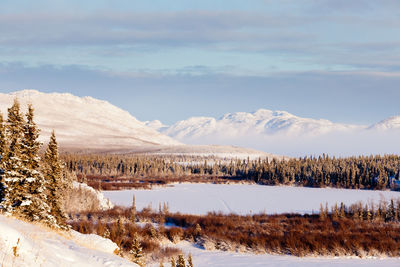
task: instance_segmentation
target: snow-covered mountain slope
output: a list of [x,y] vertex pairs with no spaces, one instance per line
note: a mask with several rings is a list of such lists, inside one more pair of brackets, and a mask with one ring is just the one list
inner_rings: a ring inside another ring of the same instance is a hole
[[337,123],[322,119],[302,118],[284,111],[274,111],[261,109],[252,113],[240,112],[227,114],[218,119],[210,117],[194,117],[180,121],[168,127],[159,122],[147,122],[147,125],[179,141],[189,144],[203,145],[207,144],[232,145],[251,148],[289,156],[300,156],[326,153],[339,156],[382,154],[391,154],[400,152],[400,143],[398,139],[400,128],[400,116],[389,118],[371,126]]
[[224,157],[254,158],[263,157],[275,157],[273,155],[259,151],[229,146],[187,146],[158,131],[168,128],[159,121],[147,122],[141,122],[127,112],[107,102],[90,97],[80,97],[65,93],[44,93],[34,90],[24,90],[8,94],[0,94],[0,110],[6,118],[8,109],[12,104],[15,97],[20,101],[22,112],[25,112],[28,103],[32,103],[35,109],[35,120],[42,132],[40,138],[42,142],[46,143],[52,130],[56,131],[57,139],[62,150],[77,151],[123,153],[150,153],[161,154],[212,155]]
[[143,146],[166,145],[180,145],[180,143],[167,136],[160,133],[148,127],[127,112],[107,102],[89,97],[79,97],[65,93],[54,93],[48,94],[33,90],[25,90],[7,94],[0,94],[0,110],[5,117],[8,109],[12,104],[15,97],[20,101],[22,110],[26,110],[27,103],[32,103],[35,109],[36,121],[39,127],[42,131],[41,136],[42,141],[47,141],[52,130],[56,131],[57,138],[60,144],[63,148],[67,147],[81,149],[111,148],[115,149],[120,148]]
[[383,131],[390,130],[400,130],[400,116],[395,116],[388,118],[377,123],[371,126],[370,129],[383,130]]
[[[211,136],[241,137],[247,135],[273,135],[277,134],[284,135],[314,135],[325,134],[334,131],[351,131],[363,128],[364,126],[351,125],[347,124],[334,123],[330,121],[321,119],[319,120],[307,118],[303,118],[296,116],[284,111],[274,111],[261,109],[253,113],[240,112],[227,114],[219,119],[208,117],[193,117],[186,120],[180,121],[169,127],[155,128],[168,135],[179,140]],[[149,127],[157,126],[157,124],[148,123]]]
[[84,235],[74,231],[67,233],[57,232],[36,224],[28,223],[11,217],[7,217],[0,215],[0,261],[1,266],[27,267],[34,266],[52,267],[53,266],[61,267],[114,266],[125,267],[138,265],[112,254],[119,247],[110,240],[96,235]]

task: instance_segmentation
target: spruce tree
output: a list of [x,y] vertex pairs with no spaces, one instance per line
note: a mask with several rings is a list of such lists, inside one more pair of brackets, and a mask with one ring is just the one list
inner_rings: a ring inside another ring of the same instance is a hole
[[144,266],[144,262],[142,248],[140,243],[138,239],[138,234],[137,236],[136,232],[133,238],[132,246],[130,252],[130,253],[132,257],[132,261],[140,266]]
[[8,147],[7,147],[8,145],[6,133],[6,128],[3,116],[3,115],[0,111],[0,155],[2,156],[2,160],[0,160],[0,164],[3,164],[4,160],[5,162]]
[[20,213],[21,207],[31,204],[30,200],[26,198],[27,192],[26,180],[24,178],[24,167],[22,159],[22,144],[24,128],[24,121],[20,111],[20,105],[17,99],[14,99],[12,107],[8,109],[8,115],[6,127],[6,134],[8,141],[8,147],[6,157],[4,162],[5,170],[4,181],[5,185],[4,196],[4,200],[1,207],[8,213]]
[[135,195],[133,195],[132,200],[132,206],[130,212],[130,219],[132,223],[135,223],[136,221],[136,208],[135,199]]
[[176,267],[186,267],[184,256],[185,255],[180,254],[179,256],[178,254],[178,259],[176,265]]
[[3,181],[4,169],[4,164],[6,157],[5,159],[7,152],[7,143],[6,134],[3,116],[1,112],[0,113],[0,210],[1,208],[1,204],[4,200],[4,194],[5,186]]
[[189,253],[187,261],[188,263],[188,267],[193,267],[193,261],[191,253]]
[[45,181],[43,175],[40,171],[40,162],[39,151],[42,144],[37,140],[39,136],[39,131],[33,119],[34,117],[34,110],[32,105],[28,105],[28,111],[26,115],[26,122],[24,126],[24,134],[22,150],[22,161],[24,166],[23,171],[24,176],[27,183],[26,184],[27,188],[25,192],[26,196],[30,200],[31,204],[23,207],[21,211],[24,217],[30,220],[39,220],[51,225],[55,223],[55,219],[50,213],[50,206],[46,203],[47,199],[45,189]]
[[170,261],[171,267],[176,267],[176,263],[174,257],[171,257]]
[[44,175],[46,180],[47,188],[48,192],[47,201],[50,206],[51,210],[51,214],[55,217],[56,221],[59,226],[64,227],[66,218],[61,208],[60,198],[61,200],[60,190],[64,187],[62,179],[62,165],[59,159],[58,146],[55,134],[53,130],[51,135],[49,144],[47,149],[45,153],[44,160],[45,165],[44,168]]

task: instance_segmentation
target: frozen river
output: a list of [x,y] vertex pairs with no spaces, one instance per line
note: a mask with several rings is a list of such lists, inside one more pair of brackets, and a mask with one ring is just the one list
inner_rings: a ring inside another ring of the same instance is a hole
[[372,200],[375,204],[382,200],[387,200],[400,198],[400,192],[341,189],[325,188],[313,188],[282,186],[274,186],[231,184],[185,184],[176,184],[166,187],[159,187],[152,190],[135,190],[113,191],[103,191],[104,195],[117,205],[130,206],[132,202],[132,196],[135,195],[137,209],[139,210],[150,205],[158,211],[159,204],[168,203],[171,212],[178,212],[192,214],[205,214],[211,211],[220,211],[224,213],[230,213],[247,214],[264,212],[270,214],[291,212],[300,213],[306,213],[319,212],[320,204],[328,203],[329,207],[341,202],[348,205],[361,201],[369,204]]

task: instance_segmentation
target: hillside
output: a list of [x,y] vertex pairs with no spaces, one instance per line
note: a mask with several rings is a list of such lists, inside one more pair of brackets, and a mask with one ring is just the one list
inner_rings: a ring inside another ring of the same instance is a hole
[[79,149],[105,149],[110,148],[117,149],[127,147],[167,145],[178,145],[180,143],[148,127],[127,112],[113,105],[106,101],[102,101],[91,97],[79,97],[65,93],[55,93],[47,94],[32,90],[25,90],[7,94],[0,94],[0,110],[3,114],[7,115],[7,108],[11,106],[14,98],[17,97],[21,103],[22,110],[25,110],[27,103],[32,103],[35,109],[36,117],[36,121],[42,131],[41,136],[41,141],[47,141],[52,129],[56,130],[57,137],[62,148]]
[[102,238],[96,235],[83,235],[77,232],[73,231],[69,233],[59,233],[39,225],[25,222],[13,218],[0,215],[0,254],[1,266],[12,266],[16,267],[37,266],[49,267],[53,266],[62,267],[113,266],[118,267],[139,266],[113,254],[114,250],[118,248],[116,244],[107,239]]
[[53,129],[56,131],[57,139],[63,151],[111,153],[140,153],[196,155],[205,156],[212,155],[224,157],[254,158],[261,157],[276,157],[274,155],[255,150],[229,146],[216,146],[212,145],[200,146],[186,145],[156,130],[161,127],[166,127],[159,121],[145,123],[138,120],[126,111],[119,108],[106,101],[99,100],[91,97],[80,97],[65,93],[44,93],[34,90],[24,90],[8,94],[0,94],[0,110],[5,117],[13,101],[17,97],[21,104],[21,108],[25,112],[28,103],[32,103],[35,109],[35,120],[41,130],[40,140],[46,144]]

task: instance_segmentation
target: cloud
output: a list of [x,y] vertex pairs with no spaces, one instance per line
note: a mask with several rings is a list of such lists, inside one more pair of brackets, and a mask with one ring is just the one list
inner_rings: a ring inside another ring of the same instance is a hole
[[12,14],[0,16],[1,31],[0,44],[29,45],[41,44],[46,45],[97,45],[112,44],[116,45],[127,44],[133,45],[138,42],[151,43],[163,42],[164,45],[172,44],[209,43],[218,42],[243,41],[262,38],[264,40],[268,36],[260,32],[254,32],[250,29],[272,29],[295,26],[311,22],[307,19],[294,17],[283,17],[265,15],[258,13],[241,12],[189,11],[184,12],[132,13],[75,14]]

